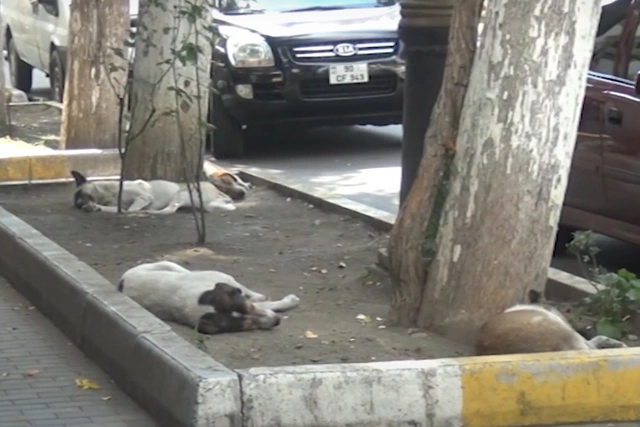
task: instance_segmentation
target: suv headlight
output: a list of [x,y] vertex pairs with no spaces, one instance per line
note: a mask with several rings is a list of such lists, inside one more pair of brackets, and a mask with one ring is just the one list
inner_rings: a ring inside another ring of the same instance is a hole
[[275,65],[274,57],[272,49],[264,39],[259,37],[249,37],[233,36],[228,39],[226,44],[227,54],[232,66],[238,68],[261,67],[271,67]]

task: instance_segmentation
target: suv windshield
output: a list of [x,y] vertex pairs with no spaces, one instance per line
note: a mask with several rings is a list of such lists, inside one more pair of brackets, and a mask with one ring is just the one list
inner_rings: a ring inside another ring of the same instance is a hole
[[387,7],[395,5],[399,0],[219,0],[219,11],[226,14],[246,14],[272,12],[281,13],[325,10],[335,10],[353,8],[364,8]]

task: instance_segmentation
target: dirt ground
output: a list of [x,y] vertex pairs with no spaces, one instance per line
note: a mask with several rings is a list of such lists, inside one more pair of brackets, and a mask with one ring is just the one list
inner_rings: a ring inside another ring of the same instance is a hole
[[9,111],[11,123],[11,133],[9,137],[5,138],[0,138],[0,143],[4,140],[12,140],[25,142],[34,145],[39,145],[54,149],[58,149],[60,140],[59,133],[60,133],[61,111],[54,107],[47,105],[32,105],[26,106],[18,104],[10,107]]
[[[169,216],[123,216],[101,213],[86,213],[72,208],[72,185],[0,188],[0,205],[22,218],[115,283],[125,270],[143,261],[169,259],[192,269],[217,269],[235,276],[238,281],[274,299],[293,293],[301,299],[301,306],[289,312],[283,323],[274,330],[215,335],[204,338],[207,350],[215,359],[232,368],[318,363],[360,362],[450,357],[468,354],[468,349],[431,334],[384,326],[388,305],[388,283],[368,275],[366,267],[375,262],[376,250],[385,243],[385,236],[353,219],[324,212],[298,200],[287,199],[272,191],[258,187],[232,212],[209,214],[207,223],[208,235],[206,247],[194,247],[195,231],[191,214],[185,211]],[[193,330],[177,325],[171,326],[182,336],[196,345]]]

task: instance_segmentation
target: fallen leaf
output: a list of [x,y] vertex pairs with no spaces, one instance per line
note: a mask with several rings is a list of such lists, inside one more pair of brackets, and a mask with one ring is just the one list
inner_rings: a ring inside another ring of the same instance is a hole
[[111,396],[104,396],[106,397],[101,397],[101,400],[106,401],[110,400],[111,398]]
[[83,390],[99,389],[100,387],[96,383],[91,380],[84,378],[79,378],[75,380],[75,385]]
[[340,262],[338,265],[338,268],[346,268],[346,264],[344,262]]
[[313,339],[318,338],[318,335],[312,332],[312,331],[307,330],[304,334],[305,338],[309,339]]
[[41,371],[37,369],[33,369],[26,372],[26,376],[31,377],[35,376],[36,375]]
[[4,377],[8,377],[9,376],[9,372],[5,372],[0,376]]
[[322,274],[327,274],[328,272],[328,270],[326,269],[321,269],[320,272]]

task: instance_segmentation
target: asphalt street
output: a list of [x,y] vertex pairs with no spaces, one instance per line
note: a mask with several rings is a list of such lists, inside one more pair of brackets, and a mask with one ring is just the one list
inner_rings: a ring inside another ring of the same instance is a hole
[[[279,174],[289,180],[293,180],[319,189],[328,190],[345,197],[387,212],[397,213],[400,176],[400,157],[402,130],[400,126],[388,126],[384,127],[347,127],[318,129],[308,133],[303,139],[291,139],[259,149],[233,165],[256,172],[263,170]],[[604,237],[599,235],[596,242],[602,251],[598,256],[602,264],[610,270],[621,268],[634,269],[640,256],[640,247]],[[49,81],[43,73],[38,72],[34,73],[34,88],[33,95],[47,97]],[[579,275],[579,269],[575,260],[569,256],[553,260],[553,267]],[[640,274],[640,266],[635,268]]]

